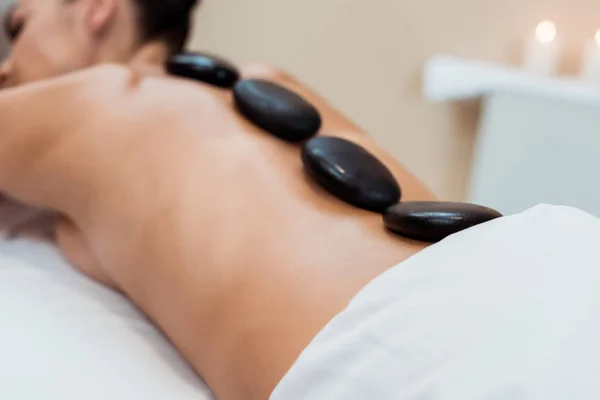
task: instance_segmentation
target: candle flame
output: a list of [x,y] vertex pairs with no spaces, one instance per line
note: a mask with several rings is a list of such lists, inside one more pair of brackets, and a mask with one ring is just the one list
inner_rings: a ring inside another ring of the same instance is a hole
[[598,30],[595,35],[595,40],[599,47],[600,45],[600,30]]
[[536,36],[539,41],[543,43],[550,43],[554,41],[557,35],[557,28],[554,22],[548,21],[543,21],[538,24],[536,31]]

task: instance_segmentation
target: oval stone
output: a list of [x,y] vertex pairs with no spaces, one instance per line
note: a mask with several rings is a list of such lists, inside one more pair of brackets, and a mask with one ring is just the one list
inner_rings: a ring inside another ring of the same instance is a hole
[[391,231],[407,238],[430,242],[437,242],[453,234],[503,216],[494,209],[472,204],[447,202],[432,202],[422,201],[420,202],[409,202],[397,204],[389,208],[384,215],[385,226]]
[[169,58],[166,63],[166,69],[169,74],[199,81],[223,88],[231,88],[239,79],[240,75],[235,66],[228,62],[215,56],[201,53],[180,53]]
[[234,97],[238,110],[250,121],[264,130],[284,140],[291,142],[303,141],[315,135],[321,127],[321,118],[316,108],[297,94],[279,85],[268,81],[258,79],[240,80],[234,87]]
[[334,137],[317,137],[305,142],[302,151],[302,160],[307,173],[323,188],[343,201],[360,208],[376,212],[382,212],[400,200],[401,194],[401,189],[394,177],[384,164],[362,147],[345,139]]

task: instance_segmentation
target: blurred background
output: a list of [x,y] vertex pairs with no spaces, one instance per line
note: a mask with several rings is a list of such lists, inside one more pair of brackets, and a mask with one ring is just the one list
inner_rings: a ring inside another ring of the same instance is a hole
[[466,198],[474,139],[479,113],[477,105],[432,104],[423,97],[421,87],[423,63],[430,57],[440,53],[483,60],[516,64],[521,61],[524,40],[541,20],[550,19],[556,23],[565,42],[560,69],[567,74],[575,72],[584,44],[600,27],[600,2],[591,0],[291,0],[206,0],[199,10],[192,48],[217,52],[239,63],[267,61],[288,69],[317,90],[363,127],[444,199],[461,200]]

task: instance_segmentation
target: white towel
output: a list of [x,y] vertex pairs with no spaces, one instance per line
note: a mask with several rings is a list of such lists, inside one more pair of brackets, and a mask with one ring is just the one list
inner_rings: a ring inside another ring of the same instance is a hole
[[564,207],[538,206],[522,214],[497,220],[458,234],[421,252],[377,278],[356,296],[345,311],[332,320],[305,350],[272,395],[271,400],[476,400],[600,400],[600,223],[598,219],[575,209]]

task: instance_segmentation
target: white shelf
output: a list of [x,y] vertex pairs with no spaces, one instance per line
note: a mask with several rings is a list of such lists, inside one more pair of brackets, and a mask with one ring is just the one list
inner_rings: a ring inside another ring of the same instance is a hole
[[435,57],[426,63],[424,74],[424,94],[431,102],[457,101],[478,99],[482,101],[482,110],[475,140],[468,197],[469,201],[495,208],[506,215],[520,212],[538,203],[547,203],[574,206],[600,217],[600,185],[596,185],[600,162],[600,136],[597,131],[600,124],[600,87],[574,78],[563,78],[534,75],[518,68],[450,57]]
[[425,97],[429,100],[435,102],[470,100],[499,92],[542,96],[570,101],[583,102],[590,104],[600,105],[600,86],[574,78],[551,77],[535,75],[518,68],[483,62],[447,56],[436,56],[425,63],[423,79],[423,89]]

